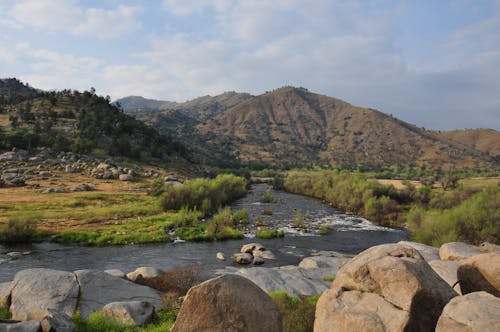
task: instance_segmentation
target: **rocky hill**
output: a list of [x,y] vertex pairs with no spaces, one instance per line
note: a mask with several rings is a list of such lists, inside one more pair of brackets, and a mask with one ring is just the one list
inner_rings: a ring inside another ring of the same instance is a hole
[[[213,97],[202,97],[185,103],[169,104],[162,109],[143,111],[139,109],[127,111],[166,134],[175,135],[205,163],[237,163],[285,168],[309,166],[355,166],[362,165],[373,167],[392,165],[419,166],[434,168],[452,167],[461,168],[476,168],[498,166],[498,162],[484,150],[480,150],[477,144],[466,144],[435,132],[420,128],[373,109],[357,107],[338,99],[313,93],[303,88],[285,87],[254,97],[247,94],[227,93]],[[491,142],[490,146],[500,148],[498,142]]]
[[33,89],[15,79],[1,80],[0,89],[0,150],[9,150],[14,147],[30,150],[37,148],[50,148],[56,151],[70,151],[78,153],[91,154],[101,157],[121,157],[146,162],[179,160],[187,156],[186,151],[183,146],[170,137],[160,134],[154,129],[128,115],[124,114],[122,110],[111,104],[109,98],[99,97],[94,90],[82,92],[68,90],[47,92]]
[[497,160],[500,160],[500,132],[493,129],[486,129],[482,128],[480,129],[452,130],[453,131],[442,132],[441,136],[461,143],[482,152],[487,153],[492,156],[497,158]]

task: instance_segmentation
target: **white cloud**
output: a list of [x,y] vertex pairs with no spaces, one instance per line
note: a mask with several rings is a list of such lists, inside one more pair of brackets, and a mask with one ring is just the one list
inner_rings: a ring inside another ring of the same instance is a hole
[[189,15],[194,13],[198,13],[202,12],[205,8],[211,7],[217,10],[224,10],[228,8],[234,0],[163,0],[163,6],[169,11],[176,15]]

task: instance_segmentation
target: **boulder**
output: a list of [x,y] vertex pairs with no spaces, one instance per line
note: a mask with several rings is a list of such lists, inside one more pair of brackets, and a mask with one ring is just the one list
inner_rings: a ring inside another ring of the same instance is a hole
[[133,324],[141,326],[148,324],[151,320],[154,312],[154,308],[152,304],[146,301],[131,301],[129,302],[116,302],[110,303],[104,306],[101,312],[104,316],[109,317],[121,322],[129,324]]
[[461,291],[460,286],[458,282],[457,273],[458,268],[462,263],[459,261],[450,261],[434,260],[429,262],[429,264],[435,272],[455,290],[458,294],[462,294]]
[[102,309],[106,304],[114,302],[131,301],[145,301],[149,302],[156,308],[160,308],[161,304],[161,298],[157,291],[145,286],[139,285],[123,279],[115,277],[101,271],[91,270],[80,270],[74,272],[80,286],[80,297],[78,307],[83,318],[87,318],[92,312],[96,312]]
[[475,292],[462,296],[456,297],[449,302],[444,308],[436,328],[436,332],[495,332],[500,331],[500,298],[494,296],[485,292]]
[[263,250],[265,251],[259,250],[254,250],[253,252],[253,256],[256,257],[258,257],[264,259],[276,259],[275,255],[269,250]]
[[298,266],[305,269],[331,268],[339,269],[339,268],[351,259],[347,257],[338,257],[316,256],[312,257],[306,257],[300,262]]
[[462,260],[472,256],[477,255],[481,253],[479,247],[471,245],[461,242],[452,242],[450,243],[446,243],[441,246],[439,250],[439,255],[441,260]]
[[265,263],[264,259],[258,256],[253,256],[253,262],[252,260],[253,265],[261,265]]
[[463,294],[479,291],[485,291],[500,298],[500,252],[495,252],[493,253],[486,253],[474,256],[467,259],[458,267],[457,276]]
[[438,248],[420,243],[416,242],[408,241],[400,241],[399,244],[406,245],[410,246],[417,250],[427,262],[429,262],[433,260],[438,260],[440,259],[439,254],[439,248]]
[[135,178],[132,175],[128,174],[120,174],[119,176],[119,180],[122,181],[131,181]]
[[73,192],[80,192],[91,191],[95,190],[95,186],[93,184],[81,183],[83,184],[78,184],[70,188],[72,189],[69,189]]
[[252,254],[254,250],[264,251],[266,250],[264,246],[258,243],[251,243],[243,245],[240,251],[242,253],[248,253]]
[[253,258],[252,254],[248,253],[234,253],[233,256],[234,261],[239,264],[248,264],[252,263],[253,259]]
[[71,317],[65,314],[52,309],[48,309],[46,314],[40,323],[43,332],[72,332],[76,330],[76,326]]
[[50,188],[42,189],[40,192],[44,194],[57,193],[63,193],[65,192],[64,189],[57,187],[52,187]]
[[341,268],[337,274],[330,289],[324,292],[317,303],[316,310],[315,331],[356,331],[363,327],[370,327],[369,331],[430,331],[434,329],[442,309],[457,293],[443,280],[437,275],[417,250],[410,246],[399,244],[386,244],[369,248],[355,257]]
[[126,276],[129,280],[135,282],[139,280],[148,279],[150,279],[161,275],[165,272],[163,271],[153,267],[140,267],[138,268],[132,272],[128,273]]
[[41,328],[40,324],[38,321],[32,320],[24,322],[12,321],[4,321],[0,320],[0,332],[40,332]]
[[11,292],[13,284],[12,282],[3,282],[5,283],[0,283],[0,308],[8,308],[10,307],[11,299]]
[[118,269],[107,269],[109,270],[105,270],[104,272],[118,278],[126,279],[126,276],[124,272]]
[[190,289],[186,296],[177,319],[171,331],[175,332],[184,331],[266,331],[282,331],[282,324],[281,315],[277,306],[269,296],[257,286],[247,279],[236,275],[224,275],[204,282]]
[[78,299],[79,289],[77,281],[74,275],[69,272],[40,268],[34,268],[21,271],[16,274],[13,283],[13,287],[11,293],[11,303],[10,310],[12,315],[12,319],[24,321],[33,320],[42,320],[46,314],[46,310],[50,308],[71,316],[75,311]]
[[481,252],[496,252],[500,251],[500,245],[497,245],[492,243],[486,242],[482,242],[479,248]]

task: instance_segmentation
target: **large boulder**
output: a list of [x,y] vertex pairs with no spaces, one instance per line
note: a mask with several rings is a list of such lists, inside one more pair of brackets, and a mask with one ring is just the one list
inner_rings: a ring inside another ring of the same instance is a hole
[[144,301],[132,301],[128,302],[116,302],[110,303],[104,306],[101,312],[104,316],[109,317],[121,322],[129,324],[133,324],[141,326],[148,324],[151,320],[154,312],[154,308],[152,304],[148,302]]
[[75,311],[79,293],[79,289],[77,281],[74,275],[69,272],[40,268],[34,268],[21,271],[16,274],[13,283],[13,287],[11,293],[11,303],[10,310],[12,315],[12,319],[24,321],[33,320],[41,321],[45,316],[47,309],[51,308],[71,316]]
[[43,332],[72,332],[76,330],[76,326],[71,317],[65,314],[52,309],[48,309],[46,314],[42,321],[40,322],[41,326]]
[[145,301],[149,302],[156,308],[160,308],[161,304],[161,298],[157,291],[145,286],[135,284],[135,283],[116,277],[101,271],[91,270],[80,270],[74,272],[80,286],[80,296],[78,308],[83,318],[87,318],[92,313],[101,310],[106,304],[114,302],[133,301]]
[[462,296],[456,297],[449,302],[444,308],[436,328],[436,332],[496,332],[500,331],[500,298],[494,296],[485,292],[475,292]]
[[13,282],[3,282],[5,283],[0,283],[0,308],[6,308],[10,307],[11,291],[13,286]]
[[10,321],[4,321],[0,320],[0,332],[40,332],[41,326],[40,327],[40,322],[33,320],[24,322]]
[[460,286],[458,282],[457,273],[458,267],[462,264],[461,261],[450,261],[434,260],[429,262],[429,264],[435,272],[453,288],[457,293],[462,294],[461,291]]
[[400,241],[399,244],[406,245],[410,246],[417,250],[427,262],[440,259],[439,254],[439,248],[438,248],[420,243],[416,242],[408,241]]
[[140,267],[135,270],[134,271],[127,274],[126,277],[130,280],[134,282],[145,279],[150,279],[159,276],[164,273],[163,271],[153,267]]
[[282,331],[282,322],[280,313],[277,306],[268,295],[257,286],[247,279],[236,275],[224,275],[205,282],[190,289],[186,296],[178,317],[171,331],[175,332],[184,331],[266,331]]
[[479,247],[468,244],[461,242],[449,242],[451,243],[446,243],[441,246],[439,250],[439,255],[442,260],[462,260],[473,256],[481,253]]
[[500,250],[500,245],[498,245],[491,243],[487,242],[483,242],[482,244],[481,242],[480,248],[479,246],[481,252],[499,252]]
[[494,252],[490,253],[486,253],[474,256],[467,259],[458,267],[457,276],[463,294],[479,291],[485,291],[494,295],[500,298],[500,252]]
[[435,273],[417,250],[410,246],[399,244],[386,244],[369,248],[354,258],[340,269],[330,289],[324,292],[320,298],[316,307],[315,331],[357,331],[361,327],[370,327],[367,331],[430,331],[434,329],[442,309],[449,300],[458,295],[450,286]]

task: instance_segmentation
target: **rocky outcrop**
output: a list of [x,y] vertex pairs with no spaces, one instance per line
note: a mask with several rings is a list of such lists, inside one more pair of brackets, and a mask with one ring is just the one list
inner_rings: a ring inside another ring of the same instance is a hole
[[400,241],[399,244],[406,245],[411,247],[417,250],[427,262],[440,259],[439,254],[439,248],[438,248],[420,243],[416,242],[408,241]]
[[43,332],[73,332],[76,330],[76,326],[71,317],[63,313],[61,313],[52,309],[48,309],[46,314],[40,323]]
[[437,324],[436,332],[495,332],[500,331],[500,298],[494,296],[485,292],[475,292],[463,296],[455,297],[445,306]]
[[252,254],[248,253],[235,253],[234,255],[233,253],[233,258],[236,263],[244,265],[244,264],[248,264],[252,263],[253,259],[253,258]]
[[451,243],[446,243],[441,246],[439,250],[439,255],[442,260],[461,260],[477,255],[481,253],[479,247],[471,245],[461,242],[449,242]]
[[156,308],[160,308],[161,304],[161,299],[159,293],[148,287],[135,284],[129,281],[115,277],[101,271],[91,270],[80,270],[74,272],[80,286],[80,297],[78,305],[78,309],[83,317],[87,318],[92,312],[96,312],[102,309],[106,304],[114,302],[133,301],[143,301],[150,302]]
[[500,297],[500,252],[494,252],[492,253],[486,253],[474,256],[467,259],[460,265],[457,271],[457,277],[463,294],[480,291],[485,291],[495,296]]
[[462,264],[460,261],[448,261],[434,260],[429,262],[429,264],[435,272],[455,290],[458,294],[462,294],[458,281],[457,274],[458,267]]
[[500,252],[500,245],[498,245],[491,243],[487,242],[483,242],[479,247],[480,251],[483,252]]
[[33,269],[29,269],[18,272],[15,276],[11,293],[11,303],[10,310],[12,315],[12,319],[21,321],[36,320],[40,321],[44,318],[47,309],[51,308],[70,316],[75,312],[79,291],[78,284],[74,275],[69,272],[38,268]]
[[0,332],[40,332],[41,326],[40,327],[40,322],[36,321],[33,320],[24,322],[10,321],[4,321],[0,320]]
[[154,312],[154,308],[152,304],[148,302],[144,301],[131,301],[127,302],[116,302],[110,303],[104,306],[101,312],[104,316],[109,317],[121,322],[129,324],[133,324],[141,326],[148,324],[151,320]]
[[270,251],[265,248],[262,244],[256,243],[250,243],[242,246],[240,253],[234,253],[232,257],[235,262],[239,264],[243,264],[243,265],[252,263],[255,265],[260,265],[264,264],[266,259],[276,259],[275,255]]
[[10,306],[11,300],[11,291],[13,286],[12,282],[3,282],[5,283],[0,283],[0,308],[7,308]]
[[399,244],[387,244],[373,247],[366,250],[354,258],[340,269],[335,278],[330,289],[324,292],[320,298],[316,307],[315,331],[355,331],[359,330],[376,331],[432,331],[435,327],[442,309],[457,293],[443,280],[434,272],[417,250],[410,246]]
[[257,286],[247,279],[236,275],[224,275],[205,282],[190,289],[186,296],[178,317],[171,331],[175,332],[184,331],[211,331],[215,332],[236,331],[282,331],[282,325],[281,316],[278,308],[271,298]]
[[134,282],[135,282],[146,279],[150,279],[159,276],[164,273],[163,271],[153,267],[140,267],[135,270],[127,274],[126,277],[130,280]]

